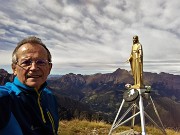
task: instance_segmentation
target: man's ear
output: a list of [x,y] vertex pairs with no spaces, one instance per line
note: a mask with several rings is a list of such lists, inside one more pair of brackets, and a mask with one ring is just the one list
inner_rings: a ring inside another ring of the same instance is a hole
[[49,63],[49,74],[50,74],[52,67],[52,63]]
[[16,68],[16,64],[12,63],[11,65],[13,72],[14,75],[17,75]]

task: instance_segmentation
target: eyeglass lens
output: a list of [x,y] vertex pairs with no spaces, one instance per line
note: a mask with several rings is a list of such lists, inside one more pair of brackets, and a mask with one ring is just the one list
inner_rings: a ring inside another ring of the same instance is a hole
[[32,65],[33,62],[35,62],[36,65],[40,66],[44,66],[48,64],[50,62],[47,60],[39,59],[35,61],[32,60],[30,59],[26,60],[23,60],[20,64],[21,66],[26,67]]

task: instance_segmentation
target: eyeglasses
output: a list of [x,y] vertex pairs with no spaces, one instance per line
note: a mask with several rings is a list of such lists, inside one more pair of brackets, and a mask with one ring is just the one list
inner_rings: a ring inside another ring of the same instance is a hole
[[[21,64],[17,64],[20,65],[22,67],[27,67],[31,66],[33,62],[38,66],[45,66],[51,63],[52,62],[47,61],[49,60],[40,59],[33,61],[35,60],[28,59],[27,60],[23,60],[19,63]],[[16,65],[18,62],[17,60]]]

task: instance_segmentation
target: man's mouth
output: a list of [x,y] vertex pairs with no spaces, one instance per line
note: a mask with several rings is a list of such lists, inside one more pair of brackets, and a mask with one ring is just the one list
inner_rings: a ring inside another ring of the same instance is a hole
[[30,78],[40,78],[42,76],[40,75],[28,75],[25,77]]

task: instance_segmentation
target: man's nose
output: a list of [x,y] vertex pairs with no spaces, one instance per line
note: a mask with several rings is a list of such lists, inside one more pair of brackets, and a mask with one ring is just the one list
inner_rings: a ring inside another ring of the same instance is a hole
[[37,64],[35,63],[37,62],[32,62],[30,69],[32,70],[37,69],[39,68]]

